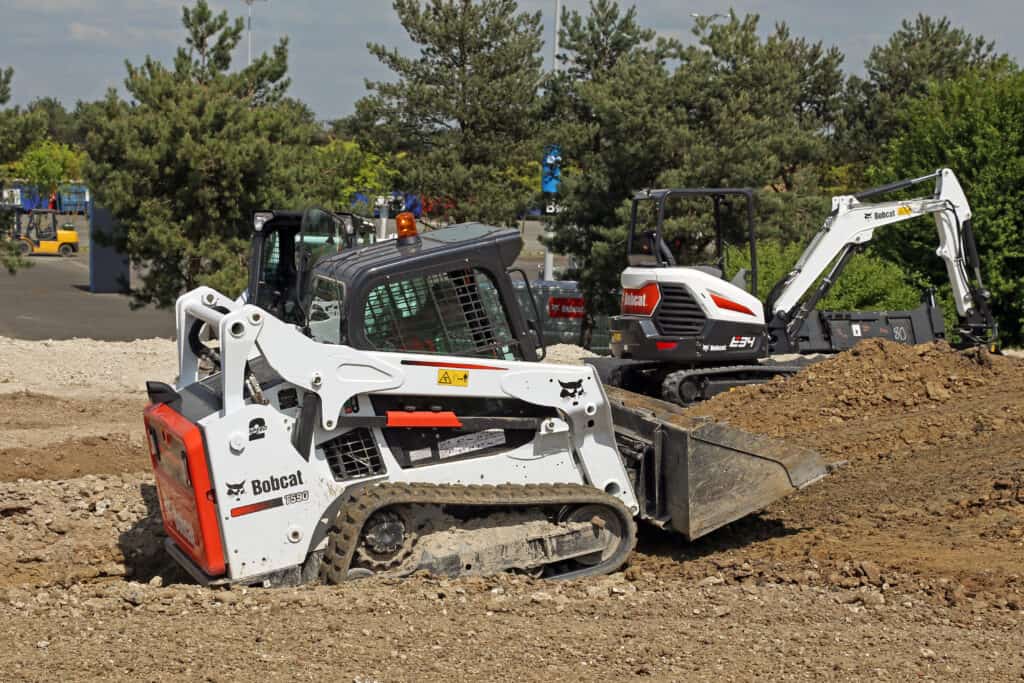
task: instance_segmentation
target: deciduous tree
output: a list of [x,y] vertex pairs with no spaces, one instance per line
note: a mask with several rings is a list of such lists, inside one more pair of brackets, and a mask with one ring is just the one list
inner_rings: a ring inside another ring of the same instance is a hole
[[[989,69],[976,70],[954,81],[932,83],[924,97],[907,102],[902,131],[890,142],[880,163],[870,169],[870,176],[878,183],[922,175],[945,166],[954,169],[970,201],[978,250],[1004,341],[1018,344],[1024,341],[1024,72],[1008,67],[998,74]],[[875,247],[909,272],[948,291],[948,280],[942,263],[934,254],[937,239],[932,221],[922,220],[893,225]]]

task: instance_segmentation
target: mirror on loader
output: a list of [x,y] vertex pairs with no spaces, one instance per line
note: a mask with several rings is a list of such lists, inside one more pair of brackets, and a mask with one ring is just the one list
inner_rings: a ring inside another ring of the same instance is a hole
[[[757,265],[754,220],[754,194],[750,188],[646,189],[637,193],[632,202],[627,251],[629,266],[662,267],[684,266],[700,268],[721,277],[727,269],[726,257],[728,245],[738,246],[747,241],[750,263],[749,273],[740,270],[737,276],[753,295],[757,296]],[[708,199],[712,205],[708,212]]]

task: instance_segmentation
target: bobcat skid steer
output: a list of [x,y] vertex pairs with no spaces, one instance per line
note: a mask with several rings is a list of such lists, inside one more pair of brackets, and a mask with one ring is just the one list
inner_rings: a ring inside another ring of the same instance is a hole
[[818,454],[719,424],[688,418],[675,406],[617,390],[609,396],[592,367],[541,363],[543,343],[535,322],[518,307],[508,270],[522,246],[519,232],[470,223],[420,235],[400,218],[400,238],[358,249],[334,248],[332,223],[291,212],[257,213],[246,304],[202,286],[181,296],[176,305],[180,374],[176,387],[150,381],[145,421],[167,537],[166,550],[201,584],[290,585],[320,579],[331,582],[375,575],[401,576],[420,571],[447,576],[518,572],[565,579],[610,572],[625,564],[635,543],[637,518],[696,539],[826,475]]

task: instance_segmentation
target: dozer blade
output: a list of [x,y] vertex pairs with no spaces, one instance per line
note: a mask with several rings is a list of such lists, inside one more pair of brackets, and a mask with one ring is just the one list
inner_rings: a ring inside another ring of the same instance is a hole
[[776,500],[823,478],[829,471],[818,453],[774,438],[753,434],[710,419],[687,416],[679,406],[611,387],[605,387],[610,400],[618,439],[623,451],[641,459],[638,487],[646,517],[669,526],[690,540],[694,540],[720,527],[764,508]]

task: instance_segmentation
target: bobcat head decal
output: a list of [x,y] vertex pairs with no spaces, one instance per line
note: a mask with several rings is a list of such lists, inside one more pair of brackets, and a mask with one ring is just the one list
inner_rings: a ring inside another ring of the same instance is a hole
[[562,382],[560,379],[558,383],[561,387],[560,398],[576,398],[584,395],[584,391],[582,385],[584,380],[580,379],[572,382]]

